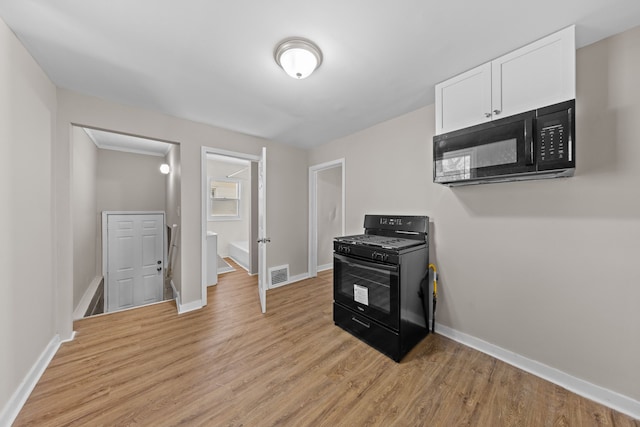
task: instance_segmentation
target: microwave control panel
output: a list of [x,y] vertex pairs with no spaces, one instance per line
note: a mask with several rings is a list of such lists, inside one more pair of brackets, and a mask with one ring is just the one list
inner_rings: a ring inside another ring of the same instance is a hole
[[574,167],[574,148],[571,109],[566,110],[539,116],[536,121],[536,130],[538,169],[543,170]]

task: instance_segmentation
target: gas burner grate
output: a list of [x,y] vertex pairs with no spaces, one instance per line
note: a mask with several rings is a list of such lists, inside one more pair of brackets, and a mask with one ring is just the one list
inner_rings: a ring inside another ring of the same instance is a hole
[[405,248],[418,245],[425,242],[415,240],[369,234],[361,234],[363,235],[347,236],[336,238],[338,242],[358,245],[362,245],[399,250]]

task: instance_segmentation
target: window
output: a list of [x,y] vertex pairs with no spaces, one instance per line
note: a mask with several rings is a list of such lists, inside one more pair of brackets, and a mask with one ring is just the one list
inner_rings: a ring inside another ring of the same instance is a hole
[[219,221],[226,220],[240,220],[240,204],[241,188],[239,180],[231,179],[219,179],[209,178],[209,203],[208,208],[209,216],[209,220]]

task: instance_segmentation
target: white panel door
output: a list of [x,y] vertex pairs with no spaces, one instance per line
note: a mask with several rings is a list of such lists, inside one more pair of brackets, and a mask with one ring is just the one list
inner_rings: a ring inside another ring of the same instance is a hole
[[266,313],[266,293],[268,285],[267,268],[266,262],[267,254],[267,244],[271,239],[267,237],[266,230],[266,147],[262,147],[262,155],[258,165],[258,237],[258,284],[259,296],[262,312]]
[[159,301],[163,299],[164,239],[164,216],[160,214],[109,214],[107,218],[107,263],[106,286],[105,292],[107,312],[115,311]]
[[474,125],[491,120],[491,64],[487,63],[459,75],[446,81],[436,85],[436,134],[440,134]]
[[152,216],[145,216],[141,221],[141,267],[142,285],[137,289],[136,300],[136,304],[146,304],[162,300],[163,282],[163,273],[164,223],[164,219],[162,215],[154,215]]
[[111,311],[134,306],[134,284],[136,279],[135,254],[134,242],[135,238],[134,223],[133,218],[113,218],[109,215],[108,232],[108,281],[106,300],[108,301],[106,311]]

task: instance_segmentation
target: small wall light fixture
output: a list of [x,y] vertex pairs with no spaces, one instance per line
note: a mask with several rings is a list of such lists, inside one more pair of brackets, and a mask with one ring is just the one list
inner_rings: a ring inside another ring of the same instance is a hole
[[303,79],[307,77],[316,69],[321,65],[323,57],[319,48],[312,41],[302,38],[290,38],[284,40],[276,46],[274,53],[274,57],[277,64],[290,76],[297,79]]
[[169,165],[165,163],[164,163],[160,165],[160,172],[165,175],[170,173],[171,170]]

